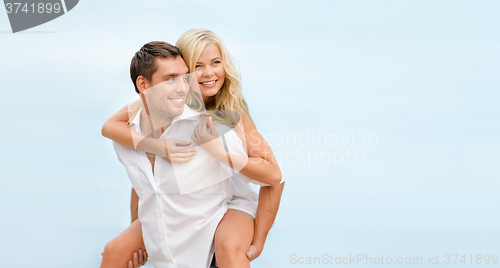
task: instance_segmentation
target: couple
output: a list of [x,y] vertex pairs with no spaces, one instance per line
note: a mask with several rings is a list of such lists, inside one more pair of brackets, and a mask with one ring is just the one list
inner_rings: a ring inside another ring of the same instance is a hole
[[[213,32],[202,29],[192,29],[182,35],[175,46],[162,42],[151,42],[146,44],[135,54],[130,67],[131,77],[140,99],[125,107],[109,119],[103,127],[102,134],[115,142],[115,149],[119,159],[125,167],[133,186],[131,202],[132,224],[123,232],[107,244],[104,250],[101,268],[114,267],[139,267],[149,258],[155,267],[209,267],[214,251],[219,267],[250,267],[250,262],[260,255],[268,233],[274,221],[279,206],[283,185],[280,169],[269,146],[257,130],[249,114],[247,105],[243,97],[239,74],[232,59],[221,41]],[[259,192],[255,189],[254,184],[261,185]]]

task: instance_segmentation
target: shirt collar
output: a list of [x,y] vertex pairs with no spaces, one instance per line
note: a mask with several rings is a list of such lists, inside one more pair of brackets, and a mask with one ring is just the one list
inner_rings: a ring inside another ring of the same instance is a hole
[[200,112],[194,110],[189,107],[185,104],[184,105],[183,113],[180,115],[173,118],[171,125],[178,121],[183,120],[196,120],[200,117],[197,116],[200,115]]
[[[173,118],[171,123],[171,127],[176,121],[186,120],[196,120],[198,115],[200,115],[200,112],[198,112],[190,108],[185,104],[184,103],[184,108],[182,114]],[[138,112],[136,114],[134,118],[130,123],[131,128],[135,130],[136,132],[140,134],[140,120],[142,111],[141,107]]]

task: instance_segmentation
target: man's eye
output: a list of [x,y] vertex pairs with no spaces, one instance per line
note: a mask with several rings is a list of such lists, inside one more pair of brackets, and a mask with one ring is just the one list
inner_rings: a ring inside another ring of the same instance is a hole
[[176,78],[172,78],[167,80],[168,82],[172,82],[175,81]]

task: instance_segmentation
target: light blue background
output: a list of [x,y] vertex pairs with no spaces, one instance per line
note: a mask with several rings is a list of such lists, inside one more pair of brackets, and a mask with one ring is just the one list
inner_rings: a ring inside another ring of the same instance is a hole
[[[109,142],[99,134],[105,120],[135,96],[128,72],[131,56],[147,41],[162,40],[174,43],[183,32],[194,27],[208,28],[220,35],[241,67],[245,96],[258,129],[265,135],[277,154],[296,153],[314,156],[324,152],[360,152],[366,157],[363,163],[294,160],[281,162],[287,180],[278,221],[269,235],[264,252],[252,267],[293,267],[291,256],[312,257],[330,254],[337,258],[361,253],[373,257],[422,257],[425,267],[429,256],[439,254],[439,266],[444,266],[444,254],[500,254],[499,178],[500,72],[500,2],[491,0],[429,1],[254,1],[82,1],[69,13],[53,21],[24,32],[12,34],[6,13],[0,11],[0,38],[2,139],[0,204],[0,260],[8,267],[98,267],[103,245],[129,225],[130,183]],[[321,134],[342,136],[375,134],[379,141],[370,145],[320,145],[280,144],[279,135],[300,137],[308,134],[312,137]]]

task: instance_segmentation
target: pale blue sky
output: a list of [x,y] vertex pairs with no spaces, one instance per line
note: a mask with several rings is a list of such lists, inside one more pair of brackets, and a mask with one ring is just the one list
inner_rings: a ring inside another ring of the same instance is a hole
[[[136,96],[127,71],[131,57],[146,41],[161,40],[174,43],[183,32],[194,27],[210,28],[221,37],[241,68],[245,95],[258,128],[267,138],[277,154],[293,156],[294,161],[281,161],[287,181],[278,222],[271,232],[263,254],[253,267],[284,267],[292,265],[290,255],[307,256],[363,254],[398,257],[422,256],[426,265],[428,254],[500,254],[499,179],[500,144],[499,140],[500,36],[498,32],[500,3],[496,1],[377,1],[251,1],[146,1],[82,1],[69,13],[53,21],[24,32],[11,34],[6,13],[0,12],[0,52],[4,129],[0,135],[4,142],[0,196],[3,220],[0,224],[0,256],[11,267],[97,267],[103,245],[127,226],[130,183],[112,148],[111,142],[100,136],[100,128],[108,117]],[[325,134],[329,140],[371,135],[378,136],[378,142],[367,145],[317,145],[282,144],[281,136],[315,138]],[[346,150],[365,156],[363,163],[304,161],[299,156],[347,155]]]

